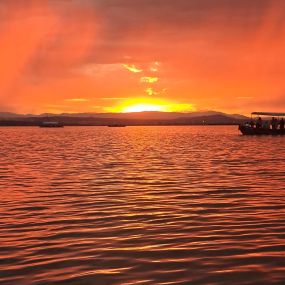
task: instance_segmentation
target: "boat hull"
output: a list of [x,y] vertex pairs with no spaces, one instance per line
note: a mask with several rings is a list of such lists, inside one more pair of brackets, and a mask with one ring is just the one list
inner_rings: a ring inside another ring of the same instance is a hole
[[111,124],[113,125],[108,125],[108,127],[114,127],[112,128],[117,127],[115,128],[122,127],[126,127],[126,125],[120,124]]
[[60,125],[62,126],[41,126],[41,125],[38,127],[43,128],[62,128],[65,126]]
[[62,128],[64,127],[63,124],[56,122],[44,122],[40,124],[39,127],[44,128]]
[[239,125],[239,129],[243,135],[285,135],[285,129],[275,129],[277,130],[270,129],[258,128],[254,128],[246,126]]

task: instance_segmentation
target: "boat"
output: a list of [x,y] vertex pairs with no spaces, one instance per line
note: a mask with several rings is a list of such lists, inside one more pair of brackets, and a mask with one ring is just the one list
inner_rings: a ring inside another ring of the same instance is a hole
[[[283,117],[285,117],[285,113],[267,112],[252,112],[251,115],[251,121],[239,125],[239,131],[244,135],[285,135],[285,130],[284,125],[278,123],[280,116],[284,121]],[[254,121],[253,116],[259,116],[259,119]],[[274,119],[275,122],[273,127],[272,121],[269,117]],[[261,116],[266,116],[264,120],[265,121],[262,121]]]
[[61,123],[57,121],[43,121],[45,122],[41,122],[39,126],[39,127],[44,128],[61,128],[65,126]]
[[126,127],[126,125],[122,124],[112,124],[108,125],[108,127]]

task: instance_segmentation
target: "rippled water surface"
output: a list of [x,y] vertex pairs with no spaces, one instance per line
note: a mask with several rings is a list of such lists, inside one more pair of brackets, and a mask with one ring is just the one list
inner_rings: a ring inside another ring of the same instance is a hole
[[285,137],[245,137],[238,134],[236,127],[136,127],[118,128],[96,127],[67,127],[63,129],[30,128],[0,128],[0,283],[9,285],[48,284],[128,284],[166,284],[285,284]]

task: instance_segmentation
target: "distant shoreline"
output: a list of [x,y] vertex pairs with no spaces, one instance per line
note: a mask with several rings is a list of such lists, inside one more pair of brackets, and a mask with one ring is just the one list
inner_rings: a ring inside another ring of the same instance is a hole
[[102,126],[115,125],[138,126],[188,126],[219,125],[238,125],[244,123],[249,119],[245,117],[237,118],[224,114],[218,114],[204,115],[192,116],[189,114],[170,114],[177,116],[169,118],[164,116],[170,116],[169,114],[159,113],[142,113],[138,114],[120,114],[121,117],[111,117],[113,116],[103,117],[98,115],[90,116],[64,116],[56,115],[43,117],[37,116],[15,117],[0,117],[0,126],[38,126],[44,122],[50,121],[62,123],[65,126]]
[[[141,123],[143,124],[127,124],[126,127],[137,126],[237,126],[240,124],[238,123],[219,123],[197,124],[165,124],[145,124]],[[39,125],[38,124],[20,123],[2,124],[4,123],[0,122],[0,128],[3,127],[39,127]],[[108,125],[106,124],[64,124],[64,126],[69,127],[108,127]]]

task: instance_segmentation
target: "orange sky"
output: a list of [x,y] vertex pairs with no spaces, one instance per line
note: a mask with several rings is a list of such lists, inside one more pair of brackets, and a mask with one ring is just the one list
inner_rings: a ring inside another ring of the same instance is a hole
[[212,110],[246,114],[252,111],[285,111],[285,18],[285,1],[281,0],[152,0],[44,0],[16,1],[2,0],[0,4],[0,42],[1,46],[0,61],[0,111],[8,111],[21,113],[64,112],[100,112],[133,110],[131,105],[138,105],[147,109],[171,111]]

